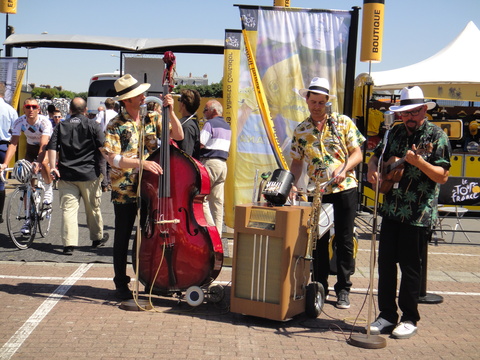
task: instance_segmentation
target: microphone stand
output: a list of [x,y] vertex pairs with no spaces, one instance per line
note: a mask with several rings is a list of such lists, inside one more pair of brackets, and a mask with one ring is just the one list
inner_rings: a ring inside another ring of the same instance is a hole
[[377,211],[379,199],[380,171],[383,160],[385,150],[387,146],[389,132],[394,121],[394,113],[390,111],[386,111],[384,114],[384,125],[386,129],[383,140],[383,146],[381,154],[378,161],[377,171],[379,175],[376,180],[373,219],[371,244],[370,263],[370,277],[368,291],[368,312],[367,319],[366,334],[355,334],[351,335],[349,342],[351,345],[363,348],[372,349],[377,349],[386,347],[386,339],[378,335],[371,335],[370,330],[370,325],[372,321],[373,293],[374,273],[374,269],[376,250],[377,217]]

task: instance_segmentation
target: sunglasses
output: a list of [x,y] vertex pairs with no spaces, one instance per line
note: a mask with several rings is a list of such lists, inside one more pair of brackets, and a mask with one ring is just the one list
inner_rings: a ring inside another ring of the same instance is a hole
[[418,115],[423,108],[424,107],[421,107],[414,110],[408,111],[404,111],[400,112],[400,115],[403,117],[407,117],[409,115],[414,116]]
[[53,118],[61,118],[61,116],[53,116]]
[[39,108],[39,106],[37,105],[24,105],[25,109],[30,109],[35,110]]

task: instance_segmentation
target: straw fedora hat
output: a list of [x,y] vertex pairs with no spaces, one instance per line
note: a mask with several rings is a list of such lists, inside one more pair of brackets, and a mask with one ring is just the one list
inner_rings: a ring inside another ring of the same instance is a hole
[[330,94],[330,87],[328,79],[316,77],[312,79],[310,84],[308,88],[302,89],[299,90],[299,94],[303,97],[306,98],[306,97],[309,91],[314,93],[321,94],[329,96],[329,99],[333,99],[337,97],[336,96]]
[[396,106],[390,106],[389,110],[396,112],[406,111],[420,106],[421,105],[427,105],[427,109],[430,110],[436,106],[435,102],[431,101],[425,102],[424,95],[422,89],[418,86],[409,86],[401,89],[400,100],[400,105]]
[[114,84],[117,95],[114,100],[118,101],[127,99],[132,98],[143,93],[149,89],[151,85],[149,83],[145,83],[141,84],[134,78],[130,74],[126,74],[120,78],[116,80]]

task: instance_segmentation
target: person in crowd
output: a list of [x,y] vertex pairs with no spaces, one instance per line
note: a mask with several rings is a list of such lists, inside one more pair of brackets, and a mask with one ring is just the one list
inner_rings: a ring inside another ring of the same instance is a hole
[[[7,150],[10,143],[12,129],[14,122],[18,117],[16,110],[9,104],[4,100],[6,88],[4,83],[0,81],[0,163],[3,164],[5,159]],[[0,182],[0,223],[3,223],[3,212],[5,201],[6,196],[5,187],[5,183]]]
[[[200,95],[197,90],[191,89],[183,89],[179,98],[179,110],[182,117],[180,119],[184,135],[184,139],[180,141],[177,141],[178,146],[190,156],[200,161],[200,131],[196,112],[200,105]],[[174,119],[178,119],[173,110],[173,98],[170,94],[165,97],[169,106],[170,116]]]
[[[421,285],[422,249],[431,236],[431,228],[438,215],[435,205],[435,199],[438,195],[438,185],[447,182],[449,174],[451,150],[448,138],[444,131],[426,119],[426,111],[434,107],[435,103],[425,101],[422,89],[417,86],[410,86],[402,89],[400,96],[400,105],[391,106],[390,110],[400,114],[403,124],[396,125],[390,132],[385,144],[380,142],[369,161],[367,179],[372,184],[380,183],[385,173],[378,163],[383,151],[382,159],[386,162],[393,156],[405,159],[403,174],[398,183],[392,184],[392,188],[384,195],[381,211],[382,216],[378,260],[378,303],[380,312],[378,317],[370,326],[370,334],[392,333],[392,337],[400,339],[409,338],[417,333],[417,323],[420,319],[418,307]],[[398,303],[402,315],[398,324],[397,291],[397,262],[401,270],[401,276]],[[385,192],[388,187],[383,186]]]
[[56,125],[62,121],[64,121],[63,120],[62,116],[61,111],[56,109],[53,113],[53,125],[52,123],[53,128],[57,126]]
[[[105,107],[99,107],[96,119],[97,123],[99,123],[101,128],[104,133],[108,122],[116,116],[117,112],[114,110],[115,106],[115,101],[111,98],[107,98],[105,101]],[[104,157],[99,159],[100,163],[100,168],[103,176],[102,185],[102,191],[104,192],[111,191],[110,170],[110,166]]]
[[207,222],[211,223],[210,215],[221,237],[223,228],[224,204],[224,185],[227,174],[227,166],[226,162],[228,157],[231,141],[231,130],[230,125],[223,119],[223,106],[216,100],[208,100],[203,111],[206,121],[200,133],[200,141],[201,145],[200,156],[201,161],[209,173],[211,190],[204,203],[204,213],[206,214]]
[[[144,171],[148,171],[158,175],[163,173],[161,166],[153,161],[143,160],[154,151],[158,143],[158,135],[157,123],[151,122],[147,116],[144,120],[140,118],[140,106],[144,103],[145,97],[144,93],[150,88],[150,84],[146,83],[141,84],[128,73],[116,80],[114,85],[117,93],[115,100],[121,102],[121,111],[108,123],[105,134],[104,153],[111,167],[110,173],[112,188],[111,196],[114,207],[115,225],[113,252],[115,295],[120,301],[132,298],[132,293],[129,287],[130,278],[126,272],[129,243],[137,213],[137,201],[138,171],[141,165]],[[172,119],[171,124],[171,137],[176,140],[183,140],[182,128],[179,122]],[[145,135],[145,149],[139,149],[139,135],[142,125]]]
[[85,100],[77,97],[70,102],[70,118],[56,125],[47,147],[49,158],[52,165],[58,158],[58,167],[51,166],[51,174],[59,179],[58,184],[60,199],[60,207],[62,211],[61,232],[64,246],[63,253],[67,255],[72,255],[74,250],[78,245],[78,211],[81,197],[83,201],[87,220],[87,226],[89,230],[93,249],[102,246],[108,239],[108,234],[104,234],[103,227],[103,219],[100,207],[101,203],[101,178],[98,160],[104,143],[104,134],[97,123],[86,116],[87,109]]
[[[336,97],[330,93],[328,79],[315,77],[311,82],[309,88],[300,90],[299,94],[305,98],[310,114],[294,131],[291,147],[291,169],[297,185],[302,175],[303,163],[307,162],[307,171],[310,184],[308,188],[315,186],[316,181],[325,182],[334,179],[326,188],[321,202],[333,204],[337,270],[337,283],[333,286],[337,297],[336,308],[345,309],[350,307],[349,295],[352,284],[350,277],[355,272],[354,245],[354,222],[357,209],[358,197],[357,191],[358,181],[355,176],[355,168],[362,160],[361,144],[366,140],[349,117],[336,113],[328,114],[326,106],[328,101]],[[316,247],[313,253],[313,272],[314,280],[320,283],[324,288],[326,296],[328,292],[328,278],[330,270],[329,253],[328,249],[330,236],[328,231],[320,239],[316,239]],[[297,186],[292,186],[293,193],[297,191]]]
[[47,107],[47,115],[52,125],[52,129],[55,125],[54,118],[54,112],[56,109],[56,108],[54,104],[49,104]]
[[[50,175],[50,166],[46,148],[51,136],[52,130],[52,125],[48,117],[40,114],[40,107],[36,99],[32,98],[27,98],[24,102],[23,107],[25,114],[18,118],[13,124],[11,140],[7,150],[3,164],[0,165],[0,171],[6,168],[16,152],[21,133],[25,133],[27,144],[25,158],[27,161],[32,162],[34,174],[41,172],[44,183],[44,189],[43,210],[50,210],[53,198],[52,179]],[[26,235],[29,231],[29,220],[27,219],[22,231]]]

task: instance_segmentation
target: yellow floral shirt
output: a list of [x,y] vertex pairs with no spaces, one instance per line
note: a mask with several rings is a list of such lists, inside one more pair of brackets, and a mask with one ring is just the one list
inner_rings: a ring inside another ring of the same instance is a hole
[[[345,162],[346,155],[339,141],[333,133],[331,128],[326,124],[320,133],[309,116],[308,118],[298,125],[294,131],[291,148],[291,158],[294,160],[302,160],[307,162],[307,173],[309,177],[309,184],[314,184],[318,175],[322,183],[329,181],[334,170]],[[350,152],[354,149],[361,146],[365,139],[351,119],[347,116],[333,113],[332,118],[336,126],[341,141],[346,149]],[[332,184],[326,188],[326,194],[339,192],[356,187],[358,182],[355,176],[354,169],[347,171],[345,180],[339,184]]]
[[[107,153],[120,154],[125,157],[138,159],[138,155],[139,139],[140,133],[135,122],[125,110],[124,110],[110,121],[106,128],[105,137],[104,149]],[[138,169],[131,168],[127,169],[123,169],[112,166],[110,176],[112,187],[112,202],[119,204],[133,203],[136,202],[138,181]],[[145,118],[145,135],[142,159],[147,158],[158,146],[157,138],[160,138],[160,132],[161,126],[159,116],[153,117],[149,116]]]

